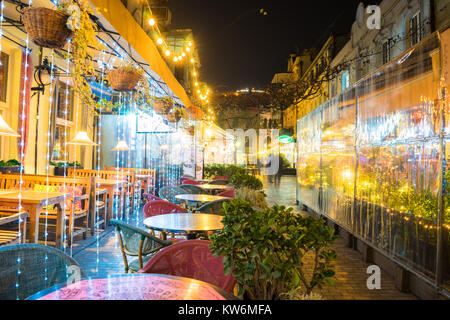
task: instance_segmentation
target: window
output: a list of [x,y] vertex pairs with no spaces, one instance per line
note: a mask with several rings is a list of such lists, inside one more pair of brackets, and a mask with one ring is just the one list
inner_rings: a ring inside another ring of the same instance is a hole
[[421,39],[420,17],[420,12],[417,12],[410,20],[410,29],[411,45],[413,46],[418,43]]
[[390,42],[389,40],[383,43],[382,54],[382,63],[384,64],[388,63],[391,59],[391,53]]
[[6,102],[7,91],[8,71],[9,56],[5,53],[1,51],[0,58],[0,101],[5,102]]
[[56,117],[62,120],[72,121],[73,117],[73,111],[74,93],[71,87],[64,82],[60,81],[58,84],[57,95],[56,113]]
[[56,97],[56,120],[52,158],[53,161],[62,161],[67,160],[67,153],[66,142],[70,141],[70,130],[72,125],[73,117],[74,93],[71,86],[60,80],[55,93]]
[[350,80],[349,71],[345,71],[342,75],[341,79],[342,83],[342,91],[345,91],[350,85]]

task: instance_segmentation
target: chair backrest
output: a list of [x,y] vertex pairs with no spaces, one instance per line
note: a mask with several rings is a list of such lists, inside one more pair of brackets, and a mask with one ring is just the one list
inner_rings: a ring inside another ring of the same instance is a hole
[[206,194],[206,192],[201,188],[196,185],[186,184],[182,184],[184,185],[180,185],[180,188],[186,191],[187,193],[192,194]]
[[151,273],[172,275],[190,278],[206,282],[214,285],[232,293],[236,282],[230,271],[228,275],[224,275],[224,268],[222,259],[213,255],[209,249],[210,241],[202,240],[190,240],[176,243],[167,247],[155,254],[139,272],[142,273]]
[[227,176],[216,176],[212,178],[214,179],[212,180],[227,180],[227,182],[230,178]]
[[145,204],[143,209],[144,217],[146,218],[151,217],[157,215],[173,213],[187,213],[187,210],[177,205],[167,201],[163,200],[154,200],[156,201],[151,201]]
[[[19,244],[0,247],[0,299],[10,300],[21,299],[25,299],[38,292],[58,284],[65,283],[74,272],[79,271],[81,279],[86,276],[76,261],[62,251],[52,247],[36,244]],[[20,274],[17,273],[20,269]]]
[[220,196],[232,198],[235,198],[235,189],[233,188],[226,190],[216,195]]
[[164,200],[177,204],[179,203],[183,203],[183,201],[175,198],[176,195],[185,194],[186,194],[186,191],[178,187],[172,186],[168,186],[161,188],[159,191],[159,197]]
[[143,197],[148,199],[148,201],[151,201],[162,200],[162,199],[150,193],[145,193],[144,192]]
[[149,233],[143,230],[119,220],[112,219],[110,221],[111,225],[115,226],[117,231],[118,231],[122,248],[126,254],[133,255],[138,255],[140,250],[143,255],[145,255],[158,250],[162,247],[169,246],[171,242],[162,240],[158,238],[153,236]]
[[201,182],[187,178],[181,178],[182,185],[183,184],[196,185],[200,185],[201,183]]
[[224,203],[227,202],[231,201],[231,199],[219,199],[221,200],[217,200],[209,202],[196,209],[196,212],[203,213],[214,214],[219,215],[223,215],[223,211],[222,213]]
[[209,184],[214,185],[226,185],[230,182],[227,180],[214,180],[210,182],[209,183]]
[[[152,177],[152,179],[155,175],[155,171],[154,169],[150,169],[132,168],[119,168],[120,172],[122,170],[126,172],[134,172],[137,174],[148,175]],[[115,167],[104,167],[104,170],[107,171],[115,171],[118,169]]]

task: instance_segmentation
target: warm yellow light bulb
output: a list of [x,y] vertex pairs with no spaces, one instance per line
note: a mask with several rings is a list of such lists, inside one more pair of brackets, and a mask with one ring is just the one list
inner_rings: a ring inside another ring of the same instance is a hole
[[159,45],[163,44],[163,40],[161,37],[157,39],[157,44],[159,44]]
[[197,86],[198,86],[198,82],[195,82],[194,85]]
[[178,60],[178,57],[174,57],[173,60],[175,62],[179,61]]
[[154,26],[156,23],[155,19],[154,18],[150,18],[149,20],[149,24],[150,26]]
[[190,61],[192,62],[190,63],[195,63],[195,59],[193,58],[192,57]]
[[197,93],[200,94],[202,92],[199,90],[197,90]]
[[188,43],[189,48],[190,47],[192,46],[192,42],[190,40]]
[[183,53],[181,54],[183,57],[187,55],[186,54],[185,52],[181,52]]
[[193,73],[194,78],[195,77],[197,76],[197,72],[195,70]]
[[171,53],[170,50],[166,50],[165,53],[166,56],[170,56]]

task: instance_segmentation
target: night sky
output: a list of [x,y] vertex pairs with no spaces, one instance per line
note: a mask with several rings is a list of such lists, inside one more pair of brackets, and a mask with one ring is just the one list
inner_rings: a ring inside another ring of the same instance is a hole
[[[170,0],[170,6],[173,15],[171,28],[192,28],[200,56],[202,67],[200,71],[201,80],[207,82],[210,87],[217,91],[229,91],[248,87],[265,88],[276,72],[286,72],[288,55],[297,51],[314,46],[319,48],[324,43],[331,32],[339,33],[349,33],[355,18],[359,0],[338,0],[331,1],[315,0],[181,0]],[[259,14],[261,7],[268,11],[266,16]],[[374,4],[380,1],[363,1],[366,5],[370,3]]]

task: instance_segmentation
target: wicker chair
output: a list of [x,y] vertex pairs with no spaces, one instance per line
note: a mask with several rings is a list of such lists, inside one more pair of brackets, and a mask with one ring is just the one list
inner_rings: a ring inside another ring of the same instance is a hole
[[229,181],[227,180],[214,180],[208,183],[211,185],[228,185],[229,183]]
[[5,209],[1,208],[0,211],[0,246],[24,243],[26,238],[26,221],[28,214],[27,212],[19,212],[14,209]]
[[218,194],[218,196],[228,197],[231,198],[235,198],[235,189],[233,188],[226,190]]
[[207,192],[201,188],[196,185],[188,184],[184,184],[179,186],[181,187],[180,188],[186,191],[187,193],[192,194],[207,194]]
[[79,277],[84,279],[85,275],[76,261],[62,251],[52,247],[36,244],[19,244],[0,247],[0,264],[1,268],[0,277],[0,300],[4,299],[9,300],[24,299],[38,292],[53,286],[57,284],[66,283],[68,278],[75,273],[69,267],[74,266],[79,269]]
[[[144,264],[157,252],[163,248],[171,244],[171,242],[162,240],[143,230],[118,220],[114,219],[110,221],[116,228],[118,234],[125,267],[125,273],[132,272],[136,272],[143,267]],[[127,256],[139,257],[129,263]]]
[[232,199],[220,199],[222,200],[217,200],[209,202],[196,209],[195,212],[200,213],[214,214],[219,215],[223,215],[222,211],[223,209],[223,203],[228,202]]
[[190,240],[174,244],[155,254],[138,273],[152,273],[178,276],[190,278],[206,282],[212,284],[232,293],[236,282],[230,271],[228,275],[224,275],[224,268],[222,259],[215,256],[210,252],[209,246],[211,242],[204,240]]
[[164,200],[168,201],[175,204],[180,204],[184,203],[184,201],[176,199],[175,196],[178,195],[182,194],[186,194],[186,191],[178,187],[172,186],[168,186],[161,188],[159,191],[159,197]]

